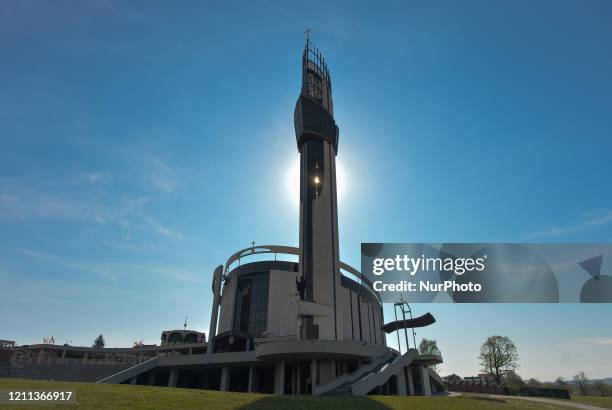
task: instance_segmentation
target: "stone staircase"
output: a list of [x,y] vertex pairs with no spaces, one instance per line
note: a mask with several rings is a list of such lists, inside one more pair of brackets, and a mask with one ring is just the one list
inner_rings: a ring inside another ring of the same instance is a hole
[[373,389],[386,383],[390,378],[402,371],[404,367],[409,366],[418,354],[417,350],[411,349],[403,355],[399,355],[388,352],[384,355],[377,358],[367,365],[363,366],[354,372],[340,377],[325,385],[315,388],[315,395],[365,395]]
[[353,372],[341,376],[324,385],[315,387],[314,392],[315,395],[335,395],[348,394],[348,388],[350,391],[350,385],[358,380],[362,377],[382,367],[386,363],[393,359],[396,356],[388,350],[384,355],[375,358],[369,363],[359,368]]
[[364,376],[351,385],[351,394],[360,396],[365,395],[376,387],[382,385],[391,377],[398,374],[404,367],[409,366],[418,355],[418,351],[415,349],[409,349],[405,354],[396,357],[391,361],[384,364],[377,370],[369,373]]

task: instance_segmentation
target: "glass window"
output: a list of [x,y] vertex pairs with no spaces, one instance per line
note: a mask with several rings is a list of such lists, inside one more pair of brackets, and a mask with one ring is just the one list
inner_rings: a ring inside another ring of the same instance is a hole
[[249,334],[255,336],[259,336],[266,330],[267,322],[269,279],[269,272],[258,273],[241,276],[238,280],[234,321],[234,331]]

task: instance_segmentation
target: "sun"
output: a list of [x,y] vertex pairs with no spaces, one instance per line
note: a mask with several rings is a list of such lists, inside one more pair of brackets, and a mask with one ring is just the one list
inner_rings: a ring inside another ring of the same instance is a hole
[[[299,157],[290,163],[287,169],[286,182],[286,190],[289,202],[293,208],[299,206],[300,184],[300,161]],[[345,197],[347,192],[347,175],[341,161],[340,162],[337,157],[336,162],[337,198],[339,205]]]

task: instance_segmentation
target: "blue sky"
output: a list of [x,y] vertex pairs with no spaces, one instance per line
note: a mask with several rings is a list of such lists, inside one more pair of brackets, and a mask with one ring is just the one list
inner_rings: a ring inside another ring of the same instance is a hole
[[[612,44],[612,4],[606,1],[428,2],[349,3],[227,2],[189,2],[25,1],[4,4],[0,16],[0,285],[0,338],[35,344],[47,336],[85,346],[102,332],[110,346],[130,345],[135,339],[157,344],[161,330],[181,327],[186,314],[190,327],[208,331],[211,270],[249,242],[298,245],[298,216],[294,172],[298,155],[293,130],[293,107],[300,88],[300,58],[305,27],[312,27],[314,40],[324,53],[332,74],[336,119],[340,127],[340,251],[342,260],[358,267],[360,242],[612,242],[612,160]],[[546,380],[583,370],[591,377],[612,377],[611,305],[417,305],[415,312],[431,311],[439,322],[417,335],[436,338],[446,360],[441,373],[476,374],[478,349],[488,335],[501,334],[513,337],[519,349],[521,375]]]

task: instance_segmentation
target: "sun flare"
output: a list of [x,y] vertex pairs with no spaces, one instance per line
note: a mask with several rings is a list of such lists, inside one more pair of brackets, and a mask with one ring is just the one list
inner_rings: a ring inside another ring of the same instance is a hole
[[[299,206],[300,182],[300,160],[298,156],[289,166],[286,178],[286,189],[289,201],[295,207]],[[336,159],[336,169],[337,191],[338,204],[344,199],[347,191],[347,183],[346,172],[340,160]],[[316,177],[315,183],[318,183],[318,177]]]

